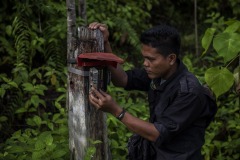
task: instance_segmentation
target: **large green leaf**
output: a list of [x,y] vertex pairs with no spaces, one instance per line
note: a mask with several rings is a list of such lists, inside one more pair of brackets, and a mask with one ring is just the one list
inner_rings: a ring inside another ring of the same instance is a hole
[[231,60],[235,57],[237,56],[240,51],[240,34],[234,33],[225,32],[217,35],[216,36],[213,40],[213,46],[215,50],[216,50],[218,54],[224,58],[224,61],[225,63]]
[[205,49],[203,53],[201,54],[204,55],[206,53],[212,41],[214,33],[215,33],[216,29],[214,28],[208,28],[205,33],[202,39],[202,47]]
[[234,82],[234,78],[232,73],[226,68],[212,67],[214,68],[209,68],[205,73],[205,80],[208,85],[212,90],[215,94],[217,98],[218,97],[224,93],[228,91],[233,84]]

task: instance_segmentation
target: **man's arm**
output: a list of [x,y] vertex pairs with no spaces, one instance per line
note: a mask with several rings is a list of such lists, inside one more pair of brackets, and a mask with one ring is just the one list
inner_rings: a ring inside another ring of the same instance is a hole
[[[150,123],[135,117],[130,114],[131,113],[126,112],[121,121],[127,128],[133,132],[138,134],[143,137],[151,141],[155,142],[159,136],[160,134],[159,132],[154,125],[155,124]],[[117,117],[122,113],[123,109],[114,101],[110,95],[100,90],[100,91],[97,90],[93,88],[92,89],[89,96],[90,103],[94,105],[96,108],[105,112],[111,113],[113,116]]]
[[111,77],[112,83],[115,85],[113,86],[121,87],[125,88],[127,84],[128,78],[127,74],[126,73],[122,68],[120,64],[119,65],[118,63],[117,68],[115,68],[111,66],[109,66],[109,69],[111,73]]
[[126,112],[125,115],[121,121],[127,128],[133,132],[138,134],[143,137],[149,140],[150,141],[155,142],[159,136],[160,134],[158,130],[156,128],[153,123],[147,122],[138,118],[135,117],[130,114],[131,113]]

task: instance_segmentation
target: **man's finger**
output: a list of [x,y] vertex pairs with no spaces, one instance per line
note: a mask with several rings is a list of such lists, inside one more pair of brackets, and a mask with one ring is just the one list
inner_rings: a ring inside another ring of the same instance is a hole
[[99,91],[104,97],[108,96],[108,94],[100,89]]
[[100,107],[98,103],[98,101],[93,95],[89,95],[89,100],[91,104],[92,104],[97,108],[99,108]]
[[93,29],[97,29],[98,28],[102,31],[104,31],[108,29],[108,26],[105,24],[100,23],[96,22],[91,23],[88,27],[88,28]]
[[91,89],[94,94],[100,99],[104,98],[105,96],[93,87]]
[[89,27],[91,29],[96,29],[98,25],[98,22],[94,22],[90,24]]
[[97,103],[98,103],[99,100],[98,99],[95,95],[91,94],[90,93],[89,97],[92,102]]
[[96,29],[102,27],[106,28],[106,25],[96,22],[94,22],[90,24],[89,27],[89,28],[94,29]]

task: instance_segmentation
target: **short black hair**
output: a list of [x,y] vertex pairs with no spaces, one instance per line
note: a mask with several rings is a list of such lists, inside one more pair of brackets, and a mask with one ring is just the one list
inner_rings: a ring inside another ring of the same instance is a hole
[[165,25],[159,25],[154,27],[147,30],[141,34],[140,40],[142,44],[150,46],[157,49],[159,53],[163,55],[163,56],[167,56],[170,54],[174,53],[178,58],[179,52],[180,54],[181,39],[179,33],[175,28],[164,24]]

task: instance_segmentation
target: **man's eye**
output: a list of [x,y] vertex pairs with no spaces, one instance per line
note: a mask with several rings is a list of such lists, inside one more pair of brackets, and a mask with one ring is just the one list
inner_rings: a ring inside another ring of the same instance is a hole
[[152,58],[148,58],[149,61],[154,61],[156,59]]

